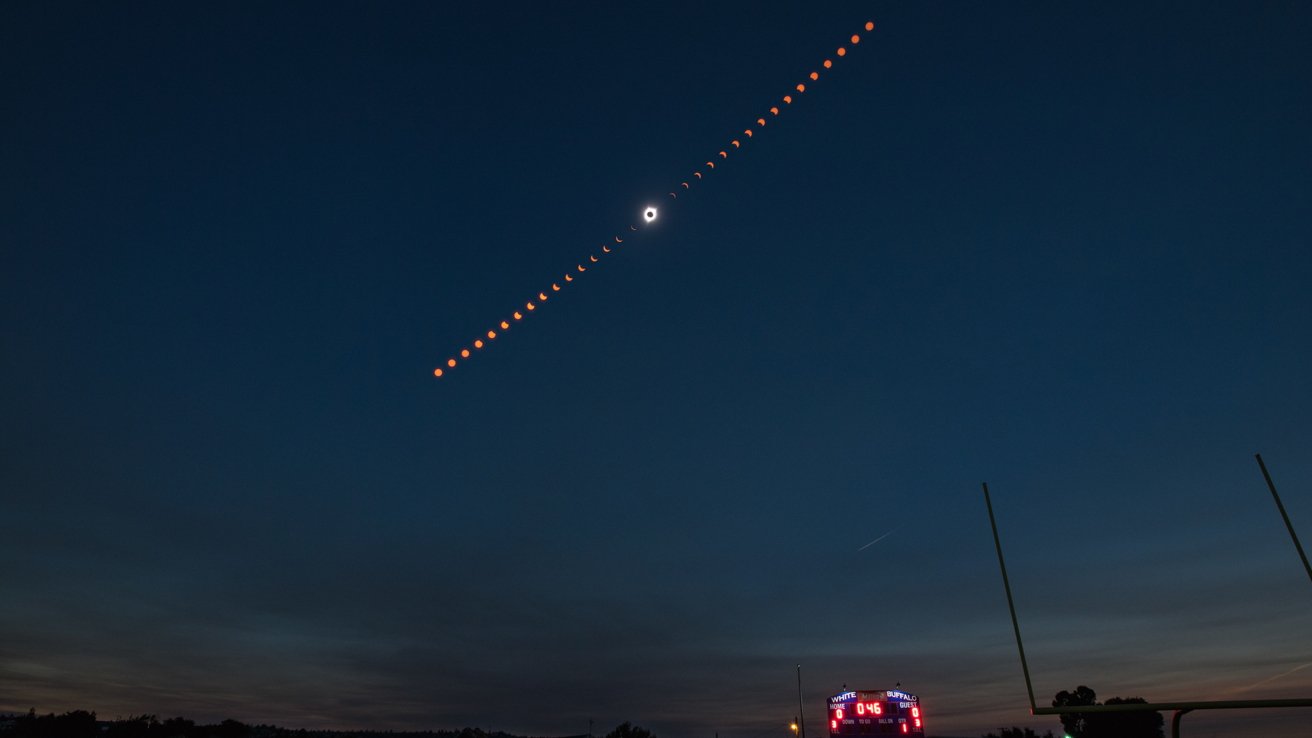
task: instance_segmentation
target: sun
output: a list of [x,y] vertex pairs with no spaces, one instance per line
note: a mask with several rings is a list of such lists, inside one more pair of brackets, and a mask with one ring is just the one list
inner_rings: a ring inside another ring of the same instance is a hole
[[650,223],[655,221],[658,215],[658,212],[656,208],[652,206],[648,206],[643,213],[643,218],[646,223]]

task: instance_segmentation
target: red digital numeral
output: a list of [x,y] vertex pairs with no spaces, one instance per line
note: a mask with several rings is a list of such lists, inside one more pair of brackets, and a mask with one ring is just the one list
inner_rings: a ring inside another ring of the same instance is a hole
[[831,720],[831,731],[836,731],[838,726],[838,724],[837,720]]
[[878,702],[863,703],[859,702],[856,705],[857,715],[863,715],[867,714],[876,715],[882,715],[882,704]]

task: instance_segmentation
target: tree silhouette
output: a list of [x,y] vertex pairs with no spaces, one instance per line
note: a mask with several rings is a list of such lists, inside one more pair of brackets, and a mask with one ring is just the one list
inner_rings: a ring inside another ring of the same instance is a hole
[[[1074,692],[1061,691],[1057,693],[1052,704],[1053,707],[1083,706],[1097,705],[1096,693],[1087,686],[1079,685]],[[1085,738],[1088,727],[1089,714],[1073,712],[1060,714],[1059,718],[1067,736],[1071,738]]]
[[115,721],[108,726],[103,735],[107,738],[152,738],[158,735],[159,724],[155,715],[131,716],[124,720]]
[[[1012,728],[1000,728],[998,733],[989,732],[982,738],[1039,738],[1041,737],[1030,728],[1010,727]],[[1053,733],[1049,730],[1044,733],[1042,738],[1053,738]]]
[[[1163,738],[1163,719],[1160,713],[1153,711],[1133,711],[1129,712],[1080,712],[1062,713],[1059,717],[1067,735],[1073,738]],[[1097,705],[1096,695],[1092,689],[1081,685],[1073,693],[1064,691],[1058,693],[1053,702],[1054,707],[1073,707]],[[1138,697],[1124,698],[1115,697],[1107,700],[1105,705],[1130,704],[1147,704],[1146,700]]]
[[100,732],[94,712],[76,710],[57,716],[52,713],[44,716],[38,716],[33,708],[27,716],[18,718],[9,734],[15,738],[99,738]]
[[[1103,713],[1096,716],[1098,731],[1092,738],[1110,738],[1114,736],[1129,738],[1163,738],[1164,719],[1158,711],[1135,711],[1119,713]],[[1147,700],[1138,697],[1124,698],[1113,697],[1104,702],[1108,705],[1121,704],[1146,704]]]
[[220,738],[246,738],[252,735],[251,727],[232,719],[225,719],[212,734]]
[[158,735],[162,738],[189,738],[196,734],[196,727],[194,721],[180,717],[175,717],[164,721],[160,725],[157,731],[154,735]]
[[627,721],[618,726],[605,736],[605,738],[657,738],[653,733],[641,727],[633,725]]

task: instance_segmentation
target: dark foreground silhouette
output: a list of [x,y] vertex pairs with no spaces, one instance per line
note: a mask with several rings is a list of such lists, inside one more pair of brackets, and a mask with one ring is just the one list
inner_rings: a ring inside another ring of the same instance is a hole
[[[489,732],[474,728],[456,730],[403,732],[362,730],[318,730],[292,729],[271,725],[249,725],[230,719],[214,724],[198,724],[181,716],[160,721],[155,715],[141,715],[113,721],[98,720],[95,712],[77,710],[58,715],[53,714],[39,715],[33,710],[26,715],[0,716],[0,737],[9,738],[364,738],[528,738],[500,732]],[[649,731],[626,722],[614,728],[605,738],[657,738]],[[586,736],[568,736],[563,738],[590,738]]]
[[[1059,716],[1066,734],[1071,738],[1163,738],[1164,719],[1160,713],[1152,711],[1108,713],[1078,713],[1079,706],[1093,706],[1098,704],[1095,691],[1084,685],[1080,685],[1072,692],[1064,691],[1058,692],[1052,703],[1054,707],[1070,707],[1072,711]],[[1148,700],[1138,697],[1123,698],[1114,697],[1101,704],[1107,705],[1126,704],[1146,704]]]

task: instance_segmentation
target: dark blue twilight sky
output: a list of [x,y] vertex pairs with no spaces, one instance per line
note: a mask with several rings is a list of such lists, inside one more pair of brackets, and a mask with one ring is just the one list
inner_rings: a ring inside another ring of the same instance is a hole
[[[468,726],[562,735],[633,719],[666,737],[778,738],[796,708],[794,667],[802,663],[809,728],[821,728],[823,698],[839,688],[904,686],[925,699],[931,734],[976,735],[1000,725],[1058,726],[1029,716],[979,483],[992,488],[1040,699],[1085,683],[1100,693],[1163,700],[1312,696],[1312,592],[1251,455],[1264,454],[1296,526],[1312,539],[1312,14],[1307,3],[839,3],[482,4],[324,3],[5,4],[0,10],[0,496],[0,710],[139,712],[303,726],[430,728]],[[436,381],[430,371],[628,224],[764,112],[870,18],[878,28],[661,220],[467,365]],[[1298,736],[1312,712],[1190,714],[1191,734]]]

